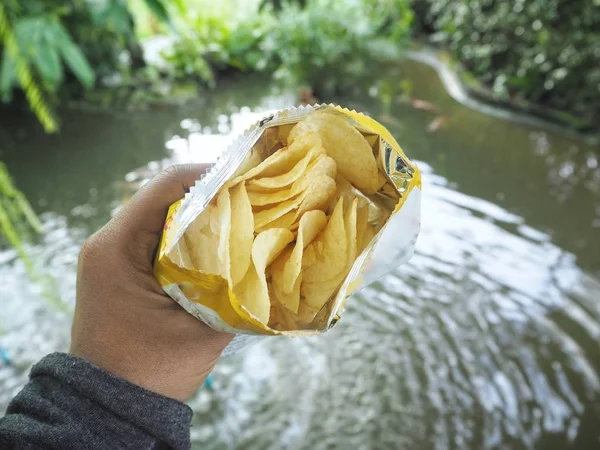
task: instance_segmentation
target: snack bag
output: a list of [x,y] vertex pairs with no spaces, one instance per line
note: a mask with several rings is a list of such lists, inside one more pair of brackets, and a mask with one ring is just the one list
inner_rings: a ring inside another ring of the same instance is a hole
[[360,113],[331,105],[315,105],[280,111],[262,120],[237,139],[182,200],[172,205],[169,210],[154,267],[155,276],[164,290],[188,312],[215,329],[245,335],[308,335],[326,331],[339,320],[347,297],[354,291],[394,269],[411,257],[420,227],[420,173],[386,129],[376,121]]

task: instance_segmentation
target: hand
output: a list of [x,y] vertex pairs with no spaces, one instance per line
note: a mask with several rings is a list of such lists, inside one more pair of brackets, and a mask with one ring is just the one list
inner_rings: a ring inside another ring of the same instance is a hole
[[202,384],[233,335],[215,331],[189,314],[163,292],[152,273],[153,259],[169,205],[181,198],[207,168],[202,165],[183,165],[170,167],[146,185],[118,212],[116,216],[86,242],[80,254],[77,287],[77,300],[72,331],[71,352],[117,375],[151,391],[180,400],[190,397]]

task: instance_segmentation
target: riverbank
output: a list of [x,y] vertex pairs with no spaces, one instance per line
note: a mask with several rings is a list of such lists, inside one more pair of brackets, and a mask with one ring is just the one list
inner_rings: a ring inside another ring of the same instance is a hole
[[598,132],[600,128],[600,70],[600,3],[586,0],[535,0],[507,2],[497,2],[486,0],[414,0],[413,5],[415,16],[412,35],[451,54],[448,62],[457,67],[463,81],[469,88],[473,96],[519,108],[531,114],[564,124],[583,132]]
[[430,66],[437,72],[448,93],[458,102],[468,107],[502,119],[538,126],[564,133],[585,141],[591,145],[600,145],[600,129],[596,129],[589,123],[568,113],[541,106],[521,99],[499,99],[446,51],[414,41],[411,49],[405,52],[404,56],[408,59]]

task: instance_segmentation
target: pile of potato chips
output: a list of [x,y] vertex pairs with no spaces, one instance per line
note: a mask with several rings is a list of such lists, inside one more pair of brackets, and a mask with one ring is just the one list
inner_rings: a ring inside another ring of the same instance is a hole
[[[320,330],[323,324],[315,325],[317,316],[323,317],[340,287],[348,277],[356,261],[389,219],[401,196],[385,171],[378,152],[380,141],[378,135],[364,136],[347,116],[327,108],[308,115],[299,122],[280,127],[275,134],[274,147],[263,153],[251,153],[235,174],[223,184],[199,215],[193,219],[167,257],[187,274],[187,279],[223,279],[234,311],[242,310],[262,329],[274,331]],[[197,285],[187,282],[177,283],[187,301],[206,303]],[[212,313],[199,305],[203,312],[199,318],[214,326],[206,319]],[[174,295],[168,291],[179,302],[179,291]]]

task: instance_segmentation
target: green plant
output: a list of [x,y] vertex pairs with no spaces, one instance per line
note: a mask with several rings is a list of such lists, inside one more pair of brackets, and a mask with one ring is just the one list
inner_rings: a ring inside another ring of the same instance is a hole
[[600,2],[588,0],[518,0],[510,2],[487,0],[419,0],[420,21],[424,30],[430,34],[432,40],[448,46],[464,66],[487,85],[494,96],[501,98],[521,98],[558,109],[570,111],[587,118],[590,123],[600,124]]
[[41,227],[38,218],[25,197],[15,186],[5,165],[0,162],[0,233],[10,246],[14,248],[18,256],[25,266],[30,278],[40,286],[43,298],[55,309],[65,311],[69,309],[58,295],[52,278],[38,271],[28,254],[23,241],[31,238],[32,233],[40,233]]
[[309,0],[303,9],[295,4],[285,4],[278,14],[279,21],[277,28],[266,37],[263,47],[273,53],[278,62],[278,74],[282,77],[290,77],[295,82],[309,85],[322,95],[336,94],[351,88],[360,77],[372,77],[375,64],[395,59],[409,33],[411,17],[408,1],[397,0],[384,2],[352,0]]
[[[59,97],[76,97],[93,87],[96,79],[118,71],[127,72],[128,68],[123,66],[120,56],[125,52],[129,53],[131,67],[138,68],[144,65],[140,47],[134,32],[134,23],[126,0],[26,0],[22,1],[8,0],[0,8],[0,95],[5,103],[12,101],[14,88],[22,88],[30,106],[48,133],[57,130],[57,123],[53,116],[51,106],[57,103]],[[170,24],[167,9],[163,0],[143,0],[145,4],[159,20]]]
[[308,0],[293,2],[260,2],[259,11],[244,15],[236,15],[227,10],[212,15],[205,11],[186,20],[186,30],[165,58],[171,65],[167,72],[178,78],[196,76],[209,85],[215,85],[215,73],[232,70],[275,73],[278,77],[291,80],[297,84],[308,85],[324,95],[335,94],[353,87],[359,77],[372,77],[375,63],[395,58],[409,33],[412,16],[408,0]]
[[[30,66],[34,67],[45,90],[51,93],[55,93],[64,80],[66,69],[70,70],[87,90],[92,86],[95,80],[95,74],[86,57],[75,43],[57,15],[46,15],[42,16],[24,16],[14,22],[14,34],[18,47],[20,57],[25,58]],[[4,96],[5,101],[10,100],[11,91],[18,83],[15,67],[15,59],[11,52],[4,52],[2,67],[0,78],[2,82],[0,88]]]
[[302,8],[306,6],[307,0],[296,0],[292,1],[278,0],[261,0],[259,5],[259,9],[262,10],[268,7],[272,8],[276,11],[281,11],[281,10],[285,4],[295,3]]
[[[0,41],[4,43],[5,60],[0,71],[0,94],[6,97],[12,83],[13,73],[15,77],[24,91],[27,100],[31,109],[47,132],[54,132],[58,127],[56,122],[46,102],[43,97],[42,89],[35,80],[26,58],[21,55],[16,37],[9,22],[4,6],[0,4]],[[11,67],[7,69],[7,61],[10,57],[11,63]]]
[[228,9],[209,11],[203,9],[201,12],[188,14],[180,27],[180,32],[173,47],[163,54],[169,68],[164,71],[167,77],[182,80],[193,78],[213,88],[216,81],[215,74],[231,70],[254,72],[267,70],[270,54],[261,48],[261,44],[266,35],[271,32],[275,24],[275,18],[271,13],[255,11],[251,14],[234,14]]

